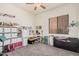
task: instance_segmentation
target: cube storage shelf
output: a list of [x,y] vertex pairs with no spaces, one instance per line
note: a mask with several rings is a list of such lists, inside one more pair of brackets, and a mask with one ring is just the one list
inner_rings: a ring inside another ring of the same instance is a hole
[[[15,48],[22,46],[22,39],[23,41],[22,37],[18,37],[17,33],[18,35],[18,32],[17,27],[6,27],[2,26],[4,27],[0,27],[0,36],[5,37],[6,38],[0,39],[1,41],[2,39],[2,43],[0,40],[0,55],[2,53],[3,49],[4,46],[9,45],[14,45],[14,49]],[[1,38],[2,37],[0,37],[0,38]]]

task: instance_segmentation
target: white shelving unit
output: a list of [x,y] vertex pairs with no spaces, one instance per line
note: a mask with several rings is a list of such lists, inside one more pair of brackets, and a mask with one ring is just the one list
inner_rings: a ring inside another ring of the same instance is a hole
[[6,38],[4,41],[4,43],[0,42],[0,53],[1,53],[3,49],[3,48],[1,47],[6,45],[15,43],[20,42],[22,41],[22,37],[18,37],[18,34],[17,36],[18,32],[17,27],[6,27],[2,26],[4,27],[0,27],[0,36],[5,36]]
[[29,32],[30,31],[23,29],[22,32],[22,36],[23,42],[23,46],[27,46],[28,45],[27,40],[28,42]]

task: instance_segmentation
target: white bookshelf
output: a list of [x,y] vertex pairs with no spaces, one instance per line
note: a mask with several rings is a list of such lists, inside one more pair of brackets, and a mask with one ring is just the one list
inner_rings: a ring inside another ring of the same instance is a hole
[[4,46],[10,44],[16,43],[22,41],[22,37],[19,38],[17,35],[18,34],[17,27],[6,27],[2,26],[4,27],[0,27],[0,36],[5,36],[6,38],[4,41],[4,45],[1,41],[0,44],[0,54],[2,50],[2,46]]
[[27,46],[28,45],[27,42],[29,35],[29,31],[24,29],[22,31],[22,36],[23,42],[23,46]]

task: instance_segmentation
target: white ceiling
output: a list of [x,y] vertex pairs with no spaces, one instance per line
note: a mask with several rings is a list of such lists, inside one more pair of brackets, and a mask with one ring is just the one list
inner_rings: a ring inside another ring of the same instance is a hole
[[15,3],[17,4],[13,4],[16,6],[28,11],[35,14],[39,14],[48,10],[53,9],[62,5],[66,5],[63,3],[44,3],[44,4],[46,7],[46,9],[40,9],[34,10],[34,5],[32,3],[32,5],[24,3]]

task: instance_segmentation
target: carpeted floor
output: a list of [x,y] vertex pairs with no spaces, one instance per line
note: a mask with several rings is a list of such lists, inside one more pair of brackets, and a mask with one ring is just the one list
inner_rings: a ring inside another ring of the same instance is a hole
[[36,44],[25,46],[27,47],[23,47],[15,50],[15,51],[7,53],[9,56],[79,56],[79,53],[74,52],[62,49],[54,47],[49,46],[44,44],[38,43],[34,43]]

